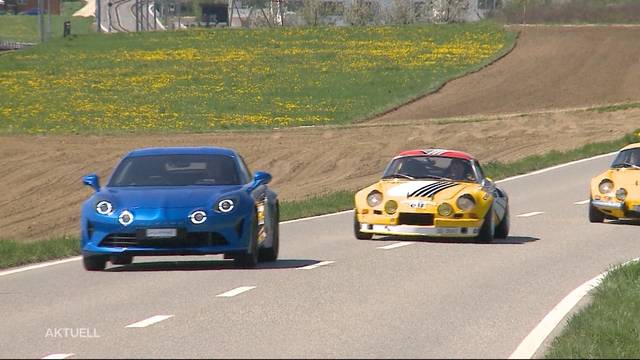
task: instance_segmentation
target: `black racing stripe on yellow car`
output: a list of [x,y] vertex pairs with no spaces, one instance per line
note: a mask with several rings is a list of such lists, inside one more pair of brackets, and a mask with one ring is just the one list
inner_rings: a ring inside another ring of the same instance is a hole
[[417,189],[411,193],[408,194],[407,197],[411,197],[418,196],[421,192],[425,192],[431,189],[440,185],[446,182],[441,181],[440,182],[436,182],[429,184]]
[[433,189],[426,193],[423,197],[431,197],[438,193],[439,192],[446,189],[458,185],[455,183],[447,183],[449,184],[444,184],[441,186],[435,189]]
[[412,193],[408,194],[408,197],[425,197],[425,196],[429,197],[434,195],[443,190],[453,186],[458,185],[456,183],[447,181],[442,181],[436,183],[425,186],[417,190]]

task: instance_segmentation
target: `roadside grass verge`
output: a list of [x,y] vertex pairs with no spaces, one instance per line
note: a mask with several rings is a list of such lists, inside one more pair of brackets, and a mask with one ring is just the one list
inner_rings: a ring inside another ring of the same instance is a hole
[[[0,15],[0,40],[36,43],[40,41],[38,22],[38,16],[28,15],[10,15]],[[71,34],[76,35],[92,33],[91,27],[94,20],[93,17],[89,18],[81,17],[72,17],[73,13],[83,7],[86,2],[80,1],[74,1],[72,2],[62,2],[61,15],[51,15],[51,29],[53,38],[61,38],[63,34],[63,24],[66,20],[71,21]],[[69,58],[65,61],[73,61],[73,59]],[[45,23],[48,17],[45,14]]]
[[571,317],[560,335],[554,340],[544,357],[554,359],[564,358],[581,359],[606,358],[610,359],[629,358],[640,358],[640,296],[640,263],[636,262],[615,268],[605,277],[600,285],[591,292],[592,300],[588,306]]
[[244,29],[195,29],[180,31],[96,34],[56,39],[25,50],[0,56],[0,133],[50,134],[54,133],[199,132],[230,129],[258,129],[308,125],[345,124],[377,114],[436,89],[446,82],[480,68],[512,49],[517,35],[490,21],[470,24],[348,27],[299,27]]
[[17,266],[77,255],[80,253],[80,245],[77,237],[69,236],[62,236],[43,241],[29,242],[28,243],[11,240],[0,240],[0,268],[5,268]]
[[[640,142],[640,129],[635,132],[613,141],[589,144],[576,149],[564,152],[552,151],[542,155],[530,156],[511,163],[492,162],[485,164],[483,168],[487,176],[497,180],[580,159],[615,151],[630,143]],[[24,243],[8,240],[0,240],[0,268],[4,268],[75,255],[79,253],[79,242],[76,236],[64,236],[58,238],[28,243]],[[313,196],[302,200],[292,201],[281,201],[281,221],[290,220],[352,209],[354,193],[353,191],[344,190],[335,192]]]

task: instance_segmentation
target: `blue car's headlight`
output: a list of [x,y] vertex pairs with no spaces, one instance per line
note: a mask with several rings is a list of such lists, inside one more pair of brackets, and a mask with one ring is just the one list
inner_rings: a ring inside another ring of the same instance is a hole
[[226,199],[219,201],[217,205],[217,210],[224,213],[228,213],[234,209],[235,205],[234,201],[230,199]]
[[127,226],[131,224],[133,222],[134,218],[133,214],[129,211],[128,210],[124,210],[119,216],[119,221],[122,225]]
[[207,216],[205,212],[201,210],[197,210],[199,211],[195,211],[188,216],[192,223],[198,225],[203,223],[207,220]]
[[96,212],[102,215],[110,215],[114,212],[113,205],[108,201],[104,200],[99,202],[96,205]]

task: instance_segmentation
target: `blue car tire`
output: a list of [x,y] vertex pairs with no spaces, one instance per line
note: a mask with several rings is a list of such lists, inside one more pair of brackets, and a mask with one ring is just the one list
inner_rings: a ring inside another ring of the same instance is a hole
[[105,269],[108,258],[107,256],[99,255],[83,255],[83,262],[84,268],[88,271],[101,271]]
[[263,247],[259,249],[259,261],[272,262],[276,261],[278,257],[279,247],[279,203],[275,203],[277,204],[273,208],[273,213],[270,217],[271,224],[269,234],[267,234],[271,239],[271,247]]

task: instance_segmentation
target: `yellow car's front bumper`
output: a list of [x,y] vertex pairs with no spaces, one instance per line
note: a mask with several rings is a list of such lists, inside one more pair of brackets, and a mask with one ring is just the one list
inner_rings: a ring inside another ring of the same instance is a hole
[[613,200],[592,200],[591,203],[594,207],[606,214],[613,217],[618,218],[640,218],[640,202],[632,202],[630,201],[624,202]]
[[384,235],[409,236],[447,237],[476,237],[480,230],[483,220],[471,219],[434,219],[434,225],[428,225],[391,224],[387,221],[383,222],[360,222],[360,232]]

